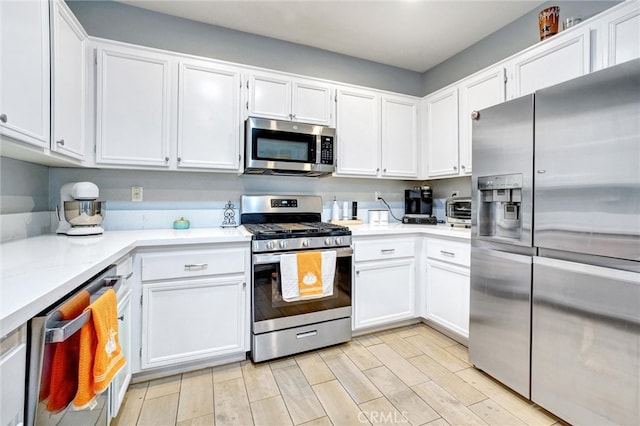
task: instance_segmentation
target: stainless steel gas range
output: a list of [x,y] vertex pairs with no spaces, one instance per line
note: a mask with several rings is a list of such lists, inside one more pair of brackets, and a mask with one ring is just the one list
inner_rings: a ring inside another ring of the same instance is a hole
[[[322,200],[320,196],[270,195],[241,196],[241,223],[252,235],[252,336],[251,357],[254,363],[345,342],[351,339],[351,313],[352,263],[351,232],[347,227],[321,222]],[[290,290],[288,277],[283,278],[283,263],[291,264],[292,256],[316,252],[323,259],[335,260],[335,265],[326,275],[323,268],[324,291],[312,297],[287,297]]]

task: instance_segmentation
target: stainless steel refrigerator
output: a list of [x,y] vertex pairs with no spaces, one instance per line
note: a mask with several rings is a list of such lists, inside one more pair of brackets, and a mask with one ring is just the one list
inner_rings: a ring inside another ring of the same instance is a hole
[[640,424],[640,59],[609,68],[481,111],[473,119],[473,141],[471,288],[469,355],[472,363],[519,393],[572,424]]

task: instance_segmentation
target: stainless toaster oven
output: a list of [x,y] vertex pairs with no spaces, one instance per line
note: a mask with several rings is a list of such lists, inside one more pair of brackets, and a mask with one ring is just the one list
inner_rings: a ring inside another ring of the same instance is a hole
[[462,226],[470,228],[471,226],[471,197],[453,197],[448,199],[447,198],[446,211],[446,222],[452,226]]

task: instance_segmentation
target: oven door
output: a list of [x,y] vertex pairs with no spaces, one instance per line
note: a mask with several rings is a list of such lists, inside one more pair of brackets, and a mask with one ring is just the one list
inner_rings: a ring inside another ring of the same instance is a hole
[[280,277],[280,253],[270,254],[253,254],[252,289],[252,309],[253,333],[258,334],[306,324],[321,322],[351,316],[352,261],[353,251],[350,247],[330,249],[336,251],[336,265],[332,295],[321,298],[288,302],[283,299]]

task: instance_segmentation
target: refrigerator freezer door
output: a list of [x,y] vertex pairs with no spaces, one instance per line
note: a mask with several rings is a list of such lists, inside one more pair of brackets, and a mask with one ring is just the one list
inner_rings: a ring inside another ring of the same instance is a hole
[[640,166],[640,68],[640,60],[635,60],[556,86],[535,93],[535,143],[534,246],[551,249],[640,261]]
[[640,425],[640,279],[640,274],[571,262],[535,257],[534,262],[531,386],[531,400],[572,424],[604,424]]
[[471,270],[471,291],[469,345],[469,358],[474,365],[524,396],[529,398],[530,342],[530,308],[532,257],[482,248],[472,247]]

